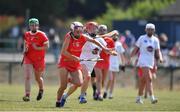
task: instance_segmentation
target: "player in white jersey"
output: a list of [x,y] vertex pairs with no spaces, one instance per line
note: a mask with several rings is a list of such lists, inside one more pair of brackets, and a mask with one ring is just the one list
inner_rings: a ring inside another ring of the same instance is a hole
[[147,85],[147,89],[150,95],[151,101],[152,104],[157,103],[157,99],[154,96],[152,81],[152,74],[151,69],[153,69],[154,63],[155,62],[154,59],[155,59],[154,56],[155,56],[157,60],[158,58],[160,62],[164,62],[163,61],[162,55],[160,51],[160,47],[158,38],[153,35],[155,31],[155,25],[151,23],[148,23],[145,28],[146,34],[139,37],[131,54],[131,58],[132,57],[139,51],[139,56],[137,64],[137,66],[141,68],[142,70],[143,75],[140,79],[139,86],[138,96],[136,100],[136,103],[143,103],[142,99],[143,91],[146,85]]
[[[86,91],[88,87],[89,80],[91,79],[91,72],[92,72],[94,67],[96,63],[97,62],[91,61],[81,61],[82,70],[83,76],[84,74],[84,79],[83,84],[81,90],[81,94],[79,99],[80,103],[86,103],[87,101],[85,97]],[[96,58],[97,59],[101,57],[99,55],[102,49],[96,45],[92,43],[88,42],[86,42],[83,47],[82,50],[80,57],[80,59],[92,59]],[[99,42],[104,46],[106,46],[106,43],[104,39],[96,35],[98,31],[98,24],[95,22],[87,22],[85,25],[85,29],[87,34],[91,37],[98,41]]]
[[[91,78],[91,76],[90,76],[93,69],[96,63],[97,62],[89,61],[91,62],[83,61],[81,63],[83,75],[84,75],[84,80],[83,84],[81,88],[81,94],[79,100],[80,103],[86,103],[87,101],[85,96],[89,81]],[[88,42],[87,41],[83,47],[80,57],[82,59],[87,59],[100,58],[100,56],[99,55],[102,49],[97,46],[94,44]],[[87,34],[88,35],[89,35],[93,38],[94,38],[98,41],[103,45],[106,46],[106,42],[101,38],[96,35],[98,30],[98,24],[95,22],[87,22],[85,26],[85,30]]]
[[[125,70],[125,58],[123,53],[125,52],[125,51],[121,43],[121,42],[118,41],[119,36],[119,32],[117,35],[113,35],[112,38],[115,43],[115,51],[119,54],[116,56],[110,55],[110,61],[109,70],[108,81],[106,85],[105,90],[103,97],[104,98],[108,97],[106,96],[109,95],[109,99],[112,99],[113,98],[112,94],[113,94],[114,85],[115,83],[116,77],[119,73],[119,68],[121,63],[121,70]],[[108,90],[109,88],[109,92],[108,94]]]

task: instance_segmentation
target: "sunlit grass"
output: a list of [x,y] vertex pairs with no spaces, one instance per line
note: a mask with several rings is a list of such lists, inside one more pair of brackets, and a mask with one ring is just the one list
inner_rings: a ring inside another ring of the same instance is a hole
[[77,98],[80,92],[79,90],[74,93],[76,94],[74,94],[68,98],[67,103],[66,103],[64,108],[55,108],[56,94],[58,86],[46,86],[44,97],[41,101],[36,101],[36,97],[38,90],[34,85],[32,89],[31,100],[30,102],[23,102],[22,99],[23,94],[24,90],[24,86],[22,85],[10,85],[0,84],[0,111],[5,111],[3,110],[12,111],[16,111],[14,110],[23,111],[75,111],[146,111],[144,110],[151,111],[180,111],[180,91],[173,91],[171,92],[167,90],[155,90],[155,93],[159,100],[160,101],[156,104],[151,104],[149,99],[144,100],[144,104],[143,105],[137,104],[135,103],[135,99],[137,92],[138,91],[132,88],[116,88],[114,92],[114,98],[112,99],[106,99],[103,101],[94,101],[92,98],[92,93],[91,88],[88,89],[88,93],[87,95],[88,99],[88,103],[84,104],[79,104],[79,102]]

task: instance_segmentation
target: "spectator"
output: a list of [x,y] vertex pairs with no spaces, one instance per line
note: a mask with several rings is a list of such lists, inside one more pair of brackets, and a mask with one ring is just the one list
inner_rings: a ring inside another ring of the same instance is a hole
[[164,58],[164,63],[162,63],[162,67],[163,66],[167,67],[169,65],[169,61],[168,52],[169,52],[168,45],[168,38],[166,34],[165,33],[161,33],[159,37],[160,45],[161,51]]
[[170,50],[169,55],[171,59],[170,61],[170,65],[175,66],[179,66],[180,64],[179,57],[180,59],[180,41],[177,41],[172,49]]
[[126,30],[125,33],[125,38],[126,36],[125,41],[128,48],[128,52],[129,54],[134,45],[136,40],[133,34],[132,34],[130,30]]
[[59,61],[58,60],[59,52],[60,48],[59,50],[60,46],[60,38],[58,34],[57,34],[53,28],[50,28],[49,33],[49,37],[51,41],[49,42],[51,42],[51,46],[53,54],[54,54],[55,62]]

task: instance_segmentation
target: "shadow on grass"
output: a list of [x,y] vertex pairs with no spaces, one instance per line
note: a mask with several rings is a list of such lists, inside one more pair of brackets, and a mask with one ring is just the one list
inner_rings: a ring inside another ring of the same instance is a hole
[[5,99],[0,99],[0,102],[23,102],[25,101],[17,100],[11,100],[7,99],[9,100]]

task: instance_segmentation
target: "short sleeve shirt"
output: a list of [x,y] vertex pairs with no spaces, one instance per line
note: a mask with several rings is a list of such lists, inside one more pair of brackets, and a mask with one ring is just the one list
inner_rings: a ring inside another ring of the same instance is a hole
[[146,67],[153,68],[154,64],[154,60],[155,50],[160,49],[159,41],[157,37],[154,36],[150,37],[146,36],[148,35],[144,35],[140,36],[136,43],[136,45],[139,49],[139,54],[140,52],[137,64],[137,66],[142,67]]

